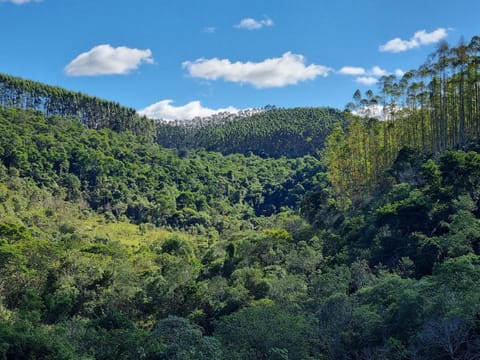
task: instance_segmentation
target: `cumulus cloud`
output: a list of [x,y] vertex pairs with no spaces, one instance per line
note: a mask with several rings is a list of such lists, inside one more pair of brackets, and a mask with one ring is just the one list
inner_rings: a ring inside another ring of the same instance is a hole
[[436,43],[443,39],[447,37],[447,30],[443,28],[439,28],[429,33],[424,30],[417,31],[409,40],[404,40],[400,38],[396,38],[391,40],[384,44],[379,47],[379,51],[386,52],[397,53],[402,52],[422,46],[431,44]]
[[[340,69],[337,73],[343,75],[356,76],[355,81],[360,84],[367,85],[372,85],[378,82],[379,77],[390,75],[391,73],[384,69],[378,66],[374,66],[369,70],[364,69],[363,67],[345,66]],[[403,76],[404,72],[400,69],[396,69],[394,72],[395,75],[399,77]]]
[[325,66],[312,64],[307,66],[303,55],[292,54],[291,52],[287,52],[280,57],[267,59],[261,62],[236,62],[232,63],[229,59],[217,59],[219,58],[206,59],[202,58],[195,61],[186,61],[182,64],[183,68],[187,70],[190,76],[207,80],[217,80],[222,79],[229,82],[243,83],[247,83],[259,88],[283,87],[283,86],[296,84],[301,81],[312,80],[319,76],[326,77],[332,69]]
[[357,83],[365,85],[372,85],[378,82],[378,78],[371,76],[360,76],[362,77],[357,77],[355,80]]
[[364,68],[362,67],[346,66],[341,68],[338,72],[339,74],[344,75],[351,75],[355,76],[364,75],[379,77],[384,76],[389,74],[389,72],[383,69],[378,66],[374,66],[369,70],[368,71]]
[[99,75],[126,74],[133,70],[137,69],[142,63],[153,63],[152,53],[150,49],[143,50],[124,47],[119,47],[115,48],[107,44],[103,44],[95,47],[90,50],[79,55],[65,67],[65,73],[70,76],[90,76]]
[[139,113],[153,119],[161,119],[169,121],[178,120],[189,120],[198,117],[207,117],[222,112],[237,113],[239,110],[232,106],[222,109],[210,109],[201,105],[200,101],[193,101],[181,106],[172,106],[173,100],[162,100],[139,111]]
[[268,18],[266,18],[262,20],[258,20],[251,18],[245,18],[240,21],[240,23],[235,25],[234,27],[241,29],[251,30],[255,30],[260,29],[264,27],[270,27],[274,25],[274,23],[272,19]]
[[365,69],[361,67],[345,66],[346,67],[342,67],[338,72],[339,74],[346,75],[362,75],[366,74],[366,70]]
[[374,104],[366,106],[354,110],[352,113],[361,116],[372,117],[376,118],[380,120],[388,120],[393,118],[392,116],[397,112],[402,110],[404,108],[398,105],[391,107],[393,106],[385,106],[377,104]]
[[351,112],[357,115],[364,116],[380,118],[383,118],[384,111],[384,107],[380,105],[376,104],[372,104],[372,105],[365,106],[355,110]]
[[374,66],[369,73],[375,76],[382,77],[380,76],[385,76],[389,74],[386,70],[382,69],[378,66]]
[[11,3],[18,5],[20,5],[35,2],[41,2],[44,0],[0,0],[0,2],[4,2]]

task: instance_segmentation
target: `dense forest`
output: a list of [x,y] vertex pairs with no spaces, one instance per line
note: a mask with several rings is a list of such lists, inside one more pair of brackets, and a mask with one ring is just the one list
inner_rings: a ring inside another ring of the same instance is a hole
[[[376,94],[370,90],[363,95],[358,89],[353,96],[353,102],[347,104],[347,109],[363,115],[350,122],[348,130],[337,126],[334,136],[329,139],[329,146],[324,156],[329,164],[331,174],[330,179],[338,191],[353,196],[371,192],[382,180],[382,174],[391,166],[402,148],[408,147],[428,156],[449,149],[462,149],[472,142],[476,142],[480,135],[480,37],[474,36],[468,44],[463,41],[456,47],[451,47],[445,42],[441,42],[425,63],[417,69],[406,72],[399,80],[393,75],[387,75],[381,78],[379,84],[380,92]],[[382,109],[381,119],[370,116],[375,109]],[[347,179],[342,175],[346,172],[351,176]]]
[[208,118],[200,118],[189,121],[161,122],[157,123],[157,142],[161,145],[169,148],[184,149],[197,149],[201,148],[225,154],[240,153],[246,154],[250,152],[263,157],[300,157],[308,154],[316,156],[319,149],[323,147],[326,138],[332,131],[336,124],[343,125],[349,114],[330,108],[304,108],[280,109],[273,106],[268,106],[262,111],[257,111],[246,115],[222,114]]
[[[76,113],[48,113],[43,109],[8,104],[0,107],[0,359],[376,359],[478,359],[480,350],[480,145],[478,137],[478,72],[475,39],[454,49],[443,43],[424,67],[430,69],[420,100],[412,103],[402,90],[415,86],[417,71],[399,80],[389,77],[381,80],[381,95],[355,93],[355,103],[330,124],[332,131],[314,153],[286,156],[244,148],[245,152],[222,154],[203,146],[166,149],[156,143],[154,137],[127,127],[92,126]],[[386,110],[382,120],[370,117],[370,106],[379,104]],[[272,116],[289,111],[275,108],[256,115]],[[464,66],[455,65],[465,53]],[[279,125],[273,119],[271,132]]]
[[31,109],[40,111],[47,115],[58,115],[63,117],[74,116],[80,119],[83,124],[94,129],[108,128],[116,131],[131,131],[136,134],[148,137],[154,136],[155,129],[152,121],[138,115],[135,109],[122,106],[120,104],[77,92],[70,91],[65,89],[0,73],[0,106],[7,108],[14,107],[24,109]]
[[273,106],[267,106],[263,109],[241,111],[237,114],[223,113],[209,117],[190,120],[164,121],[160,120],[154,121],[139,115],[134,109],[125,107],[113,102],[57,87],[0,73],[0,105],[7,109],[12,107],[39,111],[47,116],[56,115],[63,117],[76,117],[86,126],[93,129],[109,128],[117,132],[129,131],[147,138],[155,138],[157,143],[165,147],[184,151],[196,149],[219,152],[225,155],[236,153],[251,153],[265,157],[300,157],[307,154],[315,156],[336,124],[344,124],[349,114],[332,108],[308,108],[280,109]]

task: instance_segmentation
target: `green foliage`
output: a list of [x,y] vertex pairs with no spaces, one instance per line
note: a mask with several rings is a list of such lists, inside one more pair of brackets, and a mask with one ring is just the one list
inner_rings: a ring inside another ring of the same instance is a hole
[[276,306],[267,302],[262,302],[246,308],[224,318],[219,323],[215,335],[220,338],[231,359],[278,359],[280,354],[289,359],[305,359],[310,352],[308,337],[310,327],[305,318],[282,310]]
[[[386,122],[344,114],[350,123],[334,127],[334,120],[316,121],[324,115],[336,118],[341,113],[322,109],[287,110],[272,109],[256,115],[257,128],[246,118],[189,128],[190,124],[171,130],[204,133],[196,140],[211,142],[212,148],[228,142],[233,144],[225,151],[258,151],[265,159],[252,153],[224,155],[187,146],[185,151],[164,149],[129,131],[128,126],[114,127],[107,116],[94,130],[74,118],[46,115],[61,103],[61,99],[52,100],[53,88],[44,88],[51,110],[29,111],[40,85],[3,77],[3,98],[17,97],[7,109],[0,109],[0,346],[0,359],[306,359],[474,359],[480,351],[480,287],[480,157],[477,145],[433,154],[429,153],[456,144],[461,146],[461,127],[453,117],[461,108],[457,85],[446,79],[432,79],[432,85],[444,84],[446,92],[432,89],[433,99],[416,99],[428,106],[404,118],[391,106]],[[330,131],[324,155],[330,174],[316,156],[282,157],[279,146],[295,140],[282,154],[290,156],[315,152]],[[442,95],[448,96],[446,122],[428,123],[431,110],[441,111]],[[72,99],[85,99],[58,90],[68,109]],[[464,124],[464,140],[471,139],[472,119]],[[247,140],[249,126],[259,147],[255,150]],[[214,141],[212,137],[238,130],[238,135]],[[311,115],[311,134],[302,119]],[[365,95],[370,102],[381,101],[370,92]],[[452,71],[453,80],[461,81],[460,73]],[[87,100],[88,107],[106,103]],[[383,85],[396,87],[392,78]],[[359,92],[354,101],[363,101]],[[280,141],[265,140],[271,135]]]
[[203,336],[201,328],[198,326],[190,324],[187,320],[179,317],[170,316],[159,321],[155,326],[153,330],[153,338],[157,339],[163,345],[163,349],[154,357],[157,359],[194,360],[215,360],[223,358],[219,342],[214,337]]
[[[422,156],[416,155],[412,158],[411,154],[429,155],[441,151],[457,148],[463,149],[476,142],[480,134],[479,88],[478,81],[480,70],[478,62],[480,48],[478,36],[474,36],[468,45],[462,41],[457,47],[451,47],[444,41],[419,69],[407,71],[399,80],[393,75],[385,75],[379,80],[380,94],[375,96],[371,90],[366,92],[364,99],[358,89],[353,96],[354,102],[347,105],[347,111],[352,111],[358,116],[349,118],[345,126],[345,132],[334,131],[326,140],[325,158],[329,169],[329,177],[338,194],[345,194],[349,197],[361,198],[389,179],[388,175],[397,177],[399,181],[412,183],[418,180],[413,177],[416,172],[411,170]],[[476,167],[478,159],[466,159],[461,156],[446,153],[444,163],[460,165],[464,162],[463,166],[456,166],[459,177],[465,176]],[[382,110],[380,115],[371,113],[374,108]],[[397,168],[399,165],[404,168],[400,173]],[[349,174],[342,177],[338,172]],[[373,117],[381,117],[380,121]]]
[[325,139],[330,133],[335,124],[344,122],[344,113],[331,108],[296,108],[290,109],[266,108],[265,110],[252,114],[225,117],[223,114],[217,118],[195,119],[191,121],[161,122],[157,124],[157,142],[163,146],[178,149],[203,149],[220,152],[224,154],[241,153],[246,155],[250,153],[265,157],[300,157],[308,154],[316,156],[318,150],[323,147]]
[[58,360],[63,360],[76,359],[73,349],[66,343],[61,340],[60,336],[53,331],[43,327],[34,327],[27,322],[19,321],[13,323],[4,321],[0,321],[0,358],[5,359],[35,359]]
[[[83,94],[48,85],[3,74],[0,74],[0,106],[6,108],[13,107],[21,109],[28,109],[40,111],[46,115],[56,115],[64,117],[78,117],[84,125],[96,129],[107,128],[117,131],[130,131],[147,139],[152,139],[154,132],[154,125],[152,121],[138,115],[135,109],[123,107],[119,104]],[[18,155],[14,152],[10,155],[17,160]],[[49,139],[47,136],[44,143],[48,146]],[[57,159],[61,162],[61,156]],[[12,148],[16,148],[14,143]]]
[[[295,159],[265,159],[255,156],[232,155],[228,156],[200,151],[180,159],[173,151],[164,149],[126,132],[118,134],[106,129],[90,131],[73,118],[46,117],[38,113],[12,108],[0,111],[0,129],[4,135],[0,141],[0,161],[12,172],[18,172],[18,176],[31,178],[38,186],[45,187],[52,192],[61,192],[67,201],[86,201],[90,207],[114,221],[126,216],[135,223],[148,223],[176,228],[189,229],[193,232],[201,232],[213,226],[220,232],[229,229],[236,230],[251,226],[250,214],[270,216],[286,207],[295,208],[301,200],[301,192],[318,186],[321,180],[316,176],[322,169],[320,162],[311,156]],[[59,230],[63,233],[69,233],[65,223]]]

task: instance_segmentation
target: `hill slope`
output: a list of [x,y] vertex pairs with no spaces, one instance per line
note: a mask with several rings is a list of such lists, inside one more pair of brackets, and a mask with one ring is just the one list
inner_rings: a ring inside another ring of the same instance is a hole
[[316,155],[318,150],[322,148],[326,138],[331,132],[335,124],[344,124],[349,115],[336,109],[326,108],[304,108],[282,109],[273,108],[268,110],[256,113],[250,116],[231,116],[226,118],[212,119],[202,119],[191,121],[163,122],[157,123],[157,142],[163,146],[170,148],[185,149],[194,149],[203,148],[209,151],[216,151],[224,154],[239,153],[246,154],[250,152],[263,157],[298,157],[309,154]]
[[203,148],[209,151],[216,151],[225,154],[239,153],[246,154],[250,152],[263,157],[299,157],[307,154],[316,155],[318,150],[322,148],[326,137],[330,134],[335,124],[339,123],[344,124],[348,114],[329,108],[308,108],[278,109],[274,108],[256,113],[250,116],[234,116],[168,123],[164,122],[154,122],[140,115],[133,109],[122,106],[120,104],[84,94],[0,73],[0,105],[6,108],[30,109],[40,111],[46,115],[73,116],[90,128],[97,129],[108,128],[117,132],[128,131],[150,138],[156,137],[157,142],[163,146],[182,150]]
[[69,200],[84,199],[92,209],[119,218],[125,216],[135,223],[149,222],[159,225],[181,228],[196,226],[238,228],[238,223],[249,224],[250,214],[269,215],[280,211],[282,207],[298,208],[301,194],[316,185],[322,166],[318,160],[310,156],[297,159],[263,159],[257,156],[246,156],[239,154],[224,156],[218,153],[200,151],[181,158],[173,151],[145,141],[143,137],[137,137],[128,132],[118,133],[108,129],[96,130],[88,129],[75,118],[66,119],[55,116],[45,117],[42,113],[11,108],[6,110],[0,109],[0,159],[5,166],[34,181],[40,186],[63,191]]
[[152,121],[138,115],[135,109],[125,107],[118,103],[101,99],[96,97],[65,89],[0,73],[0,106],[7,108],[13,107],[23,109],[37,110],[47,115],[56,115],[64,117],[72,116],[78,118],[84,124],[90,128],[97,129],[108,128],[118,132],[123,131],[130,131],[138,135],[153,137],[154,131],[154,125]]
[[[331,184],[326,182],[321,163],[315,156],[264,158],[251,154],[226,155],[192,148],[187,152],[161,148],[144,134],[135,135],[127,128],[93,130],[74,117],[45,116],[43,112],[18,110],[18,103],[0,112],[0,355],[4,359],[249,359],[476,359],[480,351],[480,154],[476,129],[476,119],[466,117],[462,107],[478,115],[477,58],[471,58],[468,89],[462,86],[463,67],[451,78],[432,77],[432,84],[445,83],[446,93],[432,86],[434,103],[404,112],[384,122],[356,117],[343,128],[337,125],[327,143],[326,156]],[[240,140],[257,131],[244,127]]]
[[[5,358],[98,359],[139,359],[201,358],[210,359],[355,359],[367,354],[371,358],[410,359],[474,358],[480,347],[479,309],[480,241],[478,186],[480,182],[480,153],[449,151],[425,162],[413,153],[397,162],[387,194],[365,201],[360,208],[347,208],[323,182],[315,158],[275,159],[194,151],[184,158],[129,133],[88,129],[77,120],[12,109],[0,111],[0,238],[0,356]],[[291,194],[311,225],[290,210],[278,212]],[[277,213],[269,219],[255,214],[268,200]],[[452,344],[452,353],[443,344]]]

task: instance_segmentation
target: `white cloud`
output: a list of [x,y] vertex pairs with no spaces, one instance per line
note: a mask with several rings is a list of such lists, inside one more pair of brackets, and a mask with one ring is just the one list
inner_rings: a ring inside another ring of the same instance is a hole
[[392,116],[403,109],[403,107],[397,105],[392,107],[393,106],[385,106],[377,104],[373,104],[371,105],[365,106],[352,111],[352,113],[361,116],[372,117],[376,118],[380,120],[387,120],[392,119]]
[[374,76],[376,76],[380,77],[385,76],[389,74],[386,70],[382,69],[378,66],[374,66],[370,71],[369,73]]
[[372,67],[371,69],[367,71],[362,67],[346,66],[341,68],[338,72],[339,74],[344,75],[351,75],[355,76],[364,75],[378,77],[384,76],[389,74],[389,72],[377,66]]
[[12,3],[18,5],[20,5],[35,2],[41,2],[44,0],[0,0],[0,2],[5,2]]
[[261,62],[236,62],[232,63],[229,59],[217,59],[219,58],[206,59],[202,58],[195,61],[185,61],[182,65],[188,72],[190,76],[210,80],[224,79],[226,81],[240,83],[248,83],[253,85],[258,88],[263,88],[282,87],[288,85],[296,84],[301,81],[312,80],[319,76],[326,77],[332,69],[322,65],[317,65],[313,64],[306,66],[304,56],[287,52],[280,57],[267,59]]
[[425,30],[417,31],[414,35],[413,39],[417,41],[420,45],[426,45],[430,44],[435,43],[447,37],[447,30],[443,28],[439,28],[428,34]]
[[[340,69],[337,73],[343,75],[347,75],[356,76],[355,81],[360,84],[367,85],[372,85],[378,82],[378,78],[392,74],[384,69],[378,66],[374,66],[368,71],[362,67],[346,66]],[[400,69],[396,69],[394,74],[399,77],[403,76],[404,72]]]
[[358,83],[365,85],[372,85],[377,83],[378,81],[379,80],[375,77],[369,76],[363,76],[361,77],[357,77],[355,81]]
[[255,30],[260,29],[264,27],[270,27],[274,25],[274,21],[269,18],[266,18],[262,20],[258,20],[251,18],[245,18],[241,20],[239,24],[235,25],[234,27],[242,29],[251,30]]
[[383,106],[377,104],[374,104],[366,106],[355,110],[351,113],[361,116],[374,117],[382,120],[385,119],[384,108]]
[[189,120],[198,117],[207,117],[222,112],[237,113],[239,110],[232,106],[222,109],[212,109],[204,107],[201,105],[200,101],[193,101],[181,106],[174,106],[170,104],[174,101],[172,100],[162,100],[139,111],[139,113],[153,119],[161,119],[169,121],[178,120]]
[[412,49],[417,48],[424,45],[428,45],[439,41],[447,37],[447,30],[443,28],[439,28],[429,33],[424,30],[417,31],[410,40],[404,40],[400,38],[395,38],[380,46],[379,50],[383,52],[390,52],[394,53],[403,52]]
[[361,67],[345,66],[346,67],[342,67],[338,72],[339,74],[346,75],[362,75],[366,74],[366,70],[365,69]]
[[115,48],[107,44],[99,45],[86,52],[79,55],[65,67],[65,73],[70,76],[88,76],[99,75],[122,74],[126,74],[133,70],[137,69],[142,63],[153,63],[152,53],[150,49],[143,50],[124,47],[119,47]]

